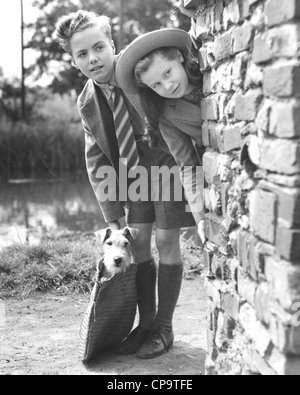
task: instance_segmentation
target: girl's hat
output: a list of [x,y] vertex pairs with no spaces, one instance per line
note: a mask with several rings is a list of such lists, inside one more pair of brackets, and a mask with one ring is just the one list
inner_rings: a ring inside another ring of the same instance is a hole
[[120,86],[126,93],[135,94],[139,91],[134,77],[134,71],[136,64],[148,54],[157,49],[164,47],[176,47],[181,51],[183,55],[188,55],[192,46],[191,38],[187,32],[179,29],[170,28],[166,29],[163,29],[151,32],[143,35],[134,40],[122,53],[117,63],[116,76],[118,82]]

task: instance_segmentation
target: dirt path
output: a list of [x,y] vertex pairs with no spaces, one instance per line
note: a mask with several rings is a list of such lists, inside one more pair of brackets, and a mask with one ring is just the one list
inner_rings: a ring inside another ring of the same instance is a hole
[[0,339],[1,343],[0,368],[0,375],[177,375],[199,375],[204,373],[205,354],[206,310],[205,296],[203,286],[203,279],[198,277],[194,280],[184,280],[182,292],[176,312],[175,325],[176,342],[173,350],[168,354],[158,359],[150,361],[142,361],[133,356],[122,357],[112,354],[105,355],[98,364],[88,370],[82,365],[78,354],[79,344],[78,334],[82,317],[87,305],[89,298],[84,296],[57,296],[52,294],[40,295],[24,301],[10,300],[5,302],[6,314],[6,323],[0,323]]

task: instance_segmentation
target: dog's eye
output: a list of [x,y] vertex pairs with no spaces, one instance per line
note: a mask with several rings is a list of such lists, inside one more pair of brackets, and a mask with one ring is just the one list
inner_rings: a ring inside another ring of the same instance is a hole
[[108,246],[112,246],[114,244],[110,241],[106,243]]
[[125,242],[124,245],[126,247],[127,247],[131,244],[129,242]]

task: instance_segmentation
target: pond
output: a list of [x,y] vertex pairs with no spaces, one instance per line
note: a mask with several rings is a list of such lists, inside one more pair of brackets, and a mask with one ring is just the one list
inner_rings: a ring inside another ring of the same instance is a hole
[[17,242],[25,243],[38,241],[42,235],[56,230],[85,231],[96,231],[106,226],[105,222],[102,216],[100,209],[88,180],[85,179],[80,181],[36,180],[15,180],[4,184],[0,184],[0,249]]

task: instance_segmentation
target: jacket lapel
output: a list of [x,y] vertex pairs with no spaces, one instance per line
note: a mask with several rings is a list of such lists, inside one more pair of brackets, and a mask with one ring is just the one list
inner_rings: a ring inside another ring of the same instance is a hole
[[[119,164],[119,158],[118,154],[116,137],[112,130],[108,130],[107,122],[103,121],[107,118],[104,113],[110,111],[108,104],[104,102],[105,100],[103,96],[102,110],[98,100],[96,88],[92,80],[89,80],[86,89],[83,101],[80,106],[80,110],[86,121],[91,132],[100,148],[103,152],[109,159],[113,165],[116,170],[118,170]],[[104,105],[109,109],[104,111]]]

